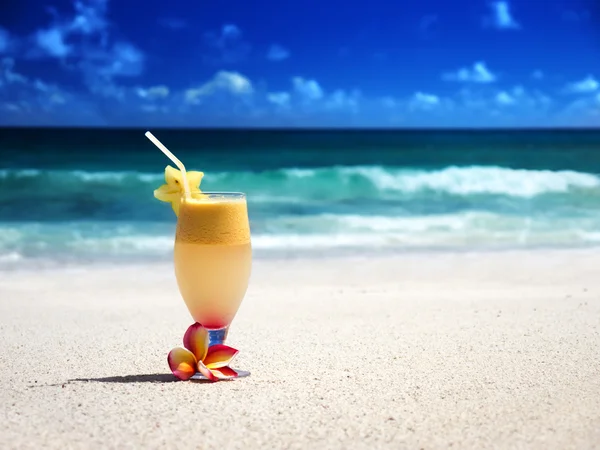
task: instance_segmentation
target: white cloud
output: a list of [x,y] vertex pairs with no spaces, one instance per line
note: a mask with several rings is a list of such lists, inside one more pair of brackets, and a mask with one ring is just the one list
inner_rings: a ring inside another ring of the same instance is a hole
[[12,113],[19,112],[21,111],[21,109],[19,105],[14,103],[6,102],[2,104],[3,109]]
[[521,28],[520,24],[516,22],[512,15],[509,2],[507,1],[495,1],[488,5],[491,10],[490,15],[484,19],[484,24],[488,25],[501,30],[515,30]]
[[143,53],[135,46],[127,42],[117,42],[110,51],[97,53],[96,57],[99,63],[98,66],[99,73],[108,78],[117,76],[134,77],[139,75],[143,72],[145,57]]
[[328,97],[324,105],[326,109],[334,109],[347,111],[357,113],[359,108],[359,100],[361,95],[359,91],[355,90],[348,92],[342,89],[337,89]]
[[281,61],[286,59],[290,57],[290,52],[285,48],[280,45],[276,44],[272,44],[269,49],[267,53],[266,58],[272,61]]
[[398,106],[398,102],[393,97],[389,96],[386,96],[380,99],[380,101],[382,106],[389,109],[394,108]]
[[[334,111],[337,113],[349,113],[354,114],[358,113],[361,105],[362,95],[360,91],[356,89],[351,90],[337,89],[327,94],[316,80],[297,76],[292,79],[292,91],[268,92],[265,95],[267,102],[278,107],[277,111],[285,110],[301,114],[310,114],[329,113]],[[328,121],[333,119],[330,115]]]
[[535,70],[532,74],[531,76],[533,79],[540,80],[544,78],[545,74],[540,70]]
[[235,94],[245,94],[252,93],[253,89],[252,85],[249,79],[242,75],[236,72],[232,72],[220,71],[208,85],[214,86],[217,89],[223,89]]
[[505,91],[500,91],[502,92],[497,93],[495,99],[496,103],[497,103],[504,106],[510,105],[514,105],[516,102],[516,100],[512,95]]
[[226,24],[222,26],[221,37],[224,39],[235,39],[241,36],[241,31],[237,25],[233,24]]
[[124,89],[114,83],[117,77],[137,77],[143,73],[145,65],[145,54],[132,43],[124,39],[115,40],[110,33],[114,27],[108,19],[108,0],[79,0],[73,2],[72,14],[58,15],[55,11],[53,23],[34,32],[31,38],[33,46],[26,56],[32,58],[60,59],[63,68],[80,72],[87,87],[92,93],[119,99],[124,99]]
[[140,76],[143,73],[145,65],[145,54],[132,44],[125,42],[117,42],[109,48],[97,48],[88,50],[84,57],[80,59],[76,62],[76,66],[82,73],[84,81],[88,88],[92,93],[106,97],[111,97],[120,100],[124,100],[126,89],[118,84],[116,79],[121,78],[132,78]]
[[213,95],[217,93],[225,93],[237,96],[251,94],[254,90],[251,82],[248,78],[241,74],[236,72],[219,71],[212,79],[197,88],[192,88],[185,91],[185,101],[192,104],[199,103],[202,98]]
[[475,124],[489,126],[517,127],[548,126],[553,124],[552,120],[557,106],[549,96],[537,89],[527,89],[520,85],[496,89],[488,85],[471,85],[460,90],[457,95],[452,96],[453,103],[452,114],[445,114],[443,118],[464,124]]
[[294,90],[301,96],[306,100],[311,101],[319,100],[323,98],[324,94],[323,90],[317,81],[313,79],[305,79],[302,77],[294,77],[292,80]]
[[0,73],[0,86],[5,86],[11,84],[25,84],[29,83],[28,78],[21,74],[14,71],[15,64],[14,59],[10,58],[5,58],[1,60]]
[[154,86],[146,89],[142,88],[138,88],[136,91],[139,97],[144,99],[153,100],[163,99],[168,97],[170,93],[169,87],[162,85]]
[[576,93],[589,93],[597,91],[600,87],[600,82],[590,75],[582,80],[568,84],[566,88],[567,92]]
[[480,83],[492,83],[497,80],[497,76],[491,72],[483,61],[475,62],[472,68],[464,67],[459,69],[455,72],[449,72],[442,75],[442,79],[449,81]]
[[67,45],[65,41],[65,34],[63,30],[59,28],[48,28],[50,29],[38,30],[35,34],[35,41],[39,49],[49,56],[57,58],[63,58],[69,55],[73,50],[72,46]]
[[106,17],[108,0],[90,0],[86,1],[74,1],[75,14],[71,21],[66,26],[66,30],[70,33],[78,33],[89,36],[105,31],[110,25]]
[[68,102],[66,96],[57,86],[36,78],[34,79],[25,76],[15,70],[15,61],[11,58],[3,58],[0,64],[0,104],[4,105],[4,109],[14,115],[12,116],[3,118],[4,123],[9,122],[15,114],[27,113],[29,117],[33,117],[40,113],[49,113]]
[[425,93],[419,91],[414,94],[410,100],[409,104],[409,108],[412,110],[419,109],[430,110],[440,105],[440,98],[436,95]]
[[205,42],[212,51],[204,56],[204,61],[209,64],[216,65],[228,65],[244,61],[249,55],[252,47],[242,39],[242,31],[236,24],[224,24],[219,32],[209,32],[205,34]]
[[[600,116],[600,83],[593,76],[589,76],[582,80],[569,84],[565,90],[568,93],[578,94],[573,101],[566,105],[560,115],[571,120],[577,120],[579,124],[590,125],[596,127],[598,123],[598,116]],[[587,119],[594,118],[591,122]]]
[[[35,57],[44,56],[62,59],[78,52],[77,56],[82,57],[92,47],[106,47],[110,24],[106,17],[108,0],[73,1],[74,14],[63,17],[58,16],[54,23],[49,27],[38,30],[33,34],[33,40],[37,48],[30,53]],[[82,36],[97,38],[99,39],[86,40],[86,48],[81,41],[78,45],[66,43],[71,38],[77,38]]]
[[269,102],[279,106],[284,107],[289,106],[290,101],[291,97],[289,93],[287,92],[277,92],[273,93],[268,93],[267,95],[267,99]]
[[148,113],[168,112],[168,108],[152,104],[142,104],[140,108],[143,112]]
[[54,93],[48,97],[50,98],[49,99],[50,103],[57,104],[61,105],[67,103],[64,96],[59,93]]
[[572,121],[573,119],[586,123],[587,119],[592,118],[594,119],[588,125],[597,126],[598,122],[598,117],[600,114],[600,92],[599,94],[578,97],[577,99],[570,103],[560,112],[560,116],[568,118]]
[[9,50],[11,42],[11,38],[10,34],[7,30],[0,26],[0,55],[5,53]]

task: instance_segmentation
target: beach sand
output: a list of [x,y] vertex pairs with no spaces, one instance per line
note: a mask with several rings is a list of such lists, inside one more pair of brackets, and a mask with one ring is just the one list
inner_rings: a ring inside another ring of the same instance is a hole
[[400,256],[338,259],[256,260],[248,294],[231,328],[228,343],[241,351],[232,366],[252,371],[251,377],[220,383],[174,382],[166,361],[167,352],[179,343],[191,319],[178,293],[171,264],[158,264],[0,272],[0,412],[0,448],[114,449],[165,448],[278,448],[352,449],[357,448],[472,448],[583,449],[600,448],[600,256],[592,250],[538,251],[525,252],[408,254]]

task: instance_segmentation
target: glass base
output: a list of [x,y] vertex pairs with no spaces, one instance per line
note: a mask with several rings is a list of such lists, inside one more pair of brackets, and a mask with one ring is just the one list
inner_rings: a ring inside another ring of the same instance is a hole
[[227,337],[229,327],[226,327],[218,329],[208,329],[209,347],[217,344],[224,344]]
[[[233,378],[230,378],[230,380],[234,380],[238,378],[246,377],[250,375],[250,371],[239,370],[234,368],[233,370],[237,371],[238,376]],[[209,379],[207,378],[199,372],[198,372],[190,378],[190,380],[195,381],[205,381]]]

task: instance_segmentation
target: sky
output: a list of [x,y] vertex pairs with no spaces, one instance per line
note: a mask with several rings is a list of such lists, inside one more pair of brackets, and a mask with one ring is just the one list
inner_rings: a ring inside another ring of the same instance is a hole
[[4,2],[0,9],[0,126],[251,127],[563,127],[597,126],[600,122],[600,4],[595,0],[521,0],[499,1],[477,0],[357,0],[251,1],[230,0],[226,2],[130,0],[25,0]]

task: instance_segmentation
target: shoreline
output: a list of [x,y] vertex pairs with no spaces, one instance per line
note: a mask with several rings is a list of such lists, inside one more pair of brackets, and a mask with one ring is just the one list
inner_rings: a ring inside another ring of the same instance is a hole
[[[545,254],[551,257],[559,257],[563,255],[573,255],[590,256],[600,252],[600,244],[596,246],[586,245],[579,246],[495,247],[485,247],[421,248],[393,248],[386,250],[343,250],[329,251],[325,248],[321,254],[315,249],[304,251],[291,250],[287,251],[267,251],[263,249],[253,250],[253,263],[281,263],[297,261],[316,262],[322,262],[380,260],[394,261],[409,258],[448,258],[468,256],[493,257],[503,255],[536,255]],[[169,255],[157,256],[141,256],[81,257],[77,258],[73,257],[59,259],[43,258],[32,258],[0,260],[0,272],[29,271],[55,271],[84,268],[91,269],[101,269],[114,267],[161,266],[173,265],[173,253]]]

